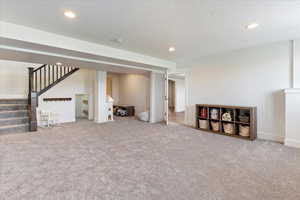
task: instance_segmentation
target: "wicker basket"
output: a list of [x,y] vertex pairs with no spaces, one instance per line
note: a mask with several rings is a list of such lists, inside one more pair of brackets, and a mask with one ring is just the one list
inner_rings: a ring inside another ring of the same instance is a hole
[[250,117],[245,115],[240,115],[238,116],[239,120],[239,121],[247,123],[249,122]]
[[224,123],[223,126],[224,132],[228,134],[234,134],[234,124],[230,123]]
[[248,126],[239,125],[239,134],[240,136],[249,137],[250,135],[250,127]]
[[219,131],[220,129],[219,122],[215,122],[211,121],[211,126],[213,131]]
[[208,121],[206,120],[199,120],[199,127],[202,129],[208,129]]

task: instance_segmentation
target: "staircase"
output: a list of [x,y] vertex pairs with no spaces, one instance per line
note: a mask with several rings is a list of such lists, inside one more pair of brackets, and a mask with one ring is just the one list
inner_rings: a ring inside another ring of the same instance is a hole
[[28,101],[29,107],[28,105],[29,117],[29,131],[37,131],[37,122],[36,109],[38,105],[38,97],[59,83],[80,69],[78,68],[59,65],[49,65],[45,64],[38,68],[37,69],[29,68],[29,90]]
[[29,131],[29,127],[28,106],[28,100],[26,99],[0,99],[0,135],[4,134],[21,132],[25,132]]
[[80,69],[78,68],[59,65],[51,65],[45,64],[35,69],[33,68],[29,68],[29,90],[28,99],[0,99],[0,135],[4,134],[22,132],[33,131],[37,131],[37,122],[36,109],[38,105],[38,97],[62,81]]

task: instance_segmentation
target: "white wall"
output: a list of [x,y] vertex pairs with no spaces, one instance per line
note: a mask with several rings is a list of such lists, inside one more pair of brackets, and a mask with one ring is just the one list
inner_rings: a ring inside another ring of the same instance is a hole
[[299,40],[295,40],[295,61],[294,59],[295,65],[295,88],[300,88],[300,38]]
[[150,109],[150,122],[153,123],[160,122],[165,120],[165,112],[168,108],[168,105],[166,101],[165,103],[165,79],[164,74],[159,73],[151,72],[150,77],[150,82],[151,88],[150,92],[151,96],[150,101],[151,106]]
[[127,105],[131,105],[135,106],[135,108],[136,114],[149,110],[150,104],[150,78],[149,74],[132,74],[112,73],[108,73],[108,77],[112,78],[112,97],[114,100],[114,105],[119,105],[123,104]]
[[28,67],[35,67],[40,66],[40,64],[36,64],[19,62],[0,60],[0,98],[27,98],[28,94],[28,85],[29,87],[28,78]]
[[286,124],[285,135],[285,145],[300,148],[300,136],[299,132],[300,128],[299,118],[300,108],[300,89],[287,89],[284,91],[285,95],[285,120]]
[[119,92],[120,94],[119,89],[120,85],[119,81],[120,77],[120,74],[114,73],[108,73],[107,76],[108,78],[109,76],[112,80],[112,97],[114,100],[114,104],[116,104],[114,105],[119,104]]
[[193,68],[189,69],[186,76],[187,86],[187,103],[188,107],[186,119],[189,125],[195,125],[195,104],[218,104],[229,105],[252,106],[257,106],[258,126],[258,137],[273,140],[283,141],[284,133],[284,101],[282,89],[289,88],[291,83],[291,65],[290,42],[280,42],[280,43],[240,50],[220,55],[212,56],[204,58],[200,61]]
[[[65,122],[74,122],[76,119],[75,107],[76,109],[75,100],[75,94],[85,94],[89,95],[89,100],[93,99],[93,83],[95,79],[95,70],[80,69],[80,70],[76,72],[49,90],[39,97],[39,105],[38,109],[54,112],[59,114],[60,122],[64,123]],[[43,98],[68,98],[72,98],[72,101],[68,101],[46,102],[43,101]],[[89,102],[89,114],[93,114],[93,102]],[[89,116],[89,119],[93,117]]]
[[120,74],[119,79],[119,104],[133,105],[135,108],[136,114],[149,110],[150,103],[150,78],[148,74]]
[[186,99],[185,92],[185,80],[177,79],[175,79],[175,112],[181,112],[185,111],[186,102],[185,99]]

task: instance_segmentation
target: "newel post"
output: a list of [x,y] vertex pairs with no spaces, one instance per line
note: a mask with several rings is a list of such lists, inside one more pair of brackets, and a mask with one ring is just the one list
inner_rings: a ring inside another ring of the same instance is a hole
[[28,68],[29,72],[29,84],[28,99],[29,123],[29,131],[37,131],[37,119],[36,115],[37,99],[37,92],[33,90],[33,82],[34,78],[33,76],[34,72],[34,68]]

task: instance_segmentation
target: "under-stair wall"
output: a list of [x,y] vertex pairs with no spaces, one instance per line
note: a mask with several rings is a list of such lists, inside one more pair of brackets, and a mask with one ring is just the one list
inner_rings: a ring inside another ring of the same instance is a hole
[[[38,109],[50,111],[58,114],[60,119],[59,119],[61,123],[73,122],[76,121],[76,116],[75,107],[76,109],[75,100],[75,94],[85,94],[89,96],[89,119],[93,119],[93,102],[94,98],[93,93],[93,83],[95,79],[95,70],[80,69],[80,70],[43,94],[39,98],[39,104]],[[42,100],[45,98],[71,98],[71,101],[57,101],[49,102]]]
[[[93,117],[93,83],[95,75],[95,70],[81,69],[50,89],[39,97],[39,105],[38,109],[45,110],[58,113],[60,117],[60,123],[71,122],[75,121],[75,94],[85,94],[89,95],[90,101],[90,106],[89,110],[91,115],[91,120]],[[27,99],[28,95],[28,67],[34,66],[36,69],[41,64],[23,63],[8,61],[0,60],[0,99]],[[72,98],[72,101],[66,102],[46,102],[42,100],[45,98]],[[3,120],[2,124],[7,123],[11,123]]]

